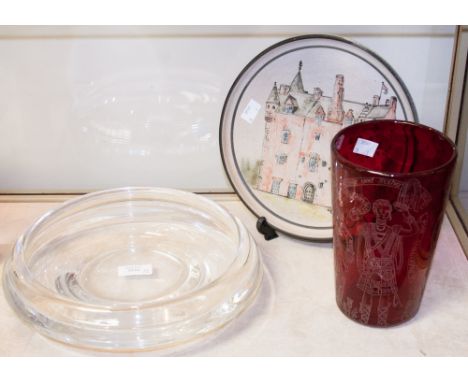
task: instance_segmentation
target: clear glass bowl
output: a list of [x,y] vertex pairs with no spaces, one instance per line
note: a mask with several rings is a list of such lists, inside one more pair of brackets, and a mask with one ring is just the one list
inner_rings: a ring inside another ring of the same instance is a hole
[[213,201],[191,193],[167,189],[147,188],[123,188],[88,194],[71,201],[41,217],[17,242],[5,266],[3,279],[5,293],[10,303],[19,315],[44,335],[65,343],[97,349],[127,351],[166,347],[191,340],[219,328],[234,318],[252,302],[261,283],[262,275],[261,261],[255,242],[242,223]]

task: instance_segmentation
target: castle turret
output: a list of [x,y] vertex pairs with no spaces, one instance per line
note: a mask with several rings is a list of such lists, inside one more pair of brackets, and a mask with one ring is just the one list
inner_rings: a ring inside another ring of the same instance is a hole
[[280,105],[280,101],[277,87],[276,82],[275,82],[268,98],[266,102],[265,115],[265,121],[270,123],[273,119],[274,115],[278,109]]
[[344,117],[343,123],[343,127],[353,124],[355,119],[354,113],[353,109],[349,109],[346,113]]
[[392,96],[388,102],[388,104],[389,108],[387,114],[385,115],[385,119],[396,119],[396,118],[397,98],[394,96]]
[[373,104],[373,106],[377,106],[379,105],[380,97],[378,95],[374,95],[373,98],[372,106]]
[[302,61],[300,61],[299,64],[298,71],[292,82],[290,86],[290,92],[305,93],[303,84],[301,72],[302,66]]
[[344,76],[341,74],[337,74],[336,76],[334,88],[332,98],[327,114],[327,121],[337,123],[342,123],[344,116],[343,102],[344,98]]
[[323,93],[322,89],[318,87],[315,87],[313,90],[312,96],[314,101],[317,101],[322,97]]

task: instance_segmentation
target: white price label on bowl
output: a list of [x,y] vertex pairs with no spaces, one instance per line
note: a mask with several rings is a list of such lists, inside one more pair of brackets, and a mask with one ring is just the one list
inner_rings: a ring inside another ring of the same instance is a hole
[[140,276],[144,275],[145,276],[152,275],[153,273],[153,268],[152,264],[130,264],[132,265],[119,266],[118,269],[118,276],[121,277],[136,276]]
[[353,152],[356,153],[370,157],[374,156],[376,151],[379,144],[375,142],[368,140],[360,138],[358,138],[354,147]]
[[257,102],[255,100],[251,99],[240,117],[250,124],[252,124],[254,121],[258,113],[261,108],[261,105]]

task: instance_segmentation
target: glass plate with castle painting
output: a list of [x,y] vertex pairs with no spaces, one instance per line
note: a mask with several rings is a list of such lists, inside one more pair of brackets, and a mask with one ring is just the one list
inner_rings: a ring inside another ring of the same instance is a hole
[[235,81],[226,99],[221,120],[220,135],[221,152],[225,168],[233,186],[244,203],[259,217],[265,217],[269,225],[282,232],[302,238],[314,240],[328,240],[332,237],[331,184],[330,144],[333,137],[340,129],[354,123],[375,119],[396,119],[417,121],[417,115],[410,95],[401,80],[392,68],[374,53],[359,45],[338,37],[318,35],[307,35],[286,40],[267,49],[248,64]]

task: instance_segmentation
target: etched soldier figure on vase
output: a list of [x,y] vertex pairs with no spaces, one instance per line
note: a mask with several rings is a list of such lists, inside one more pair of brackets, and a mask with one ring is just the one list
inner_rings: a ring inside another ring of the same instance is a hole
[[[442,219],[456,153],[453,144],[440,133],[432,129],[412,123],[397,121],[372,121],[351,126],[339,133],[332,142],[334,230],[334,240],[337,304],[348,317],[363,324],[382,327],[390,326],[406,321],[415,315],[419,308]],[[373,150],[364,149],[358,145],[363,141],[368,141]]]

